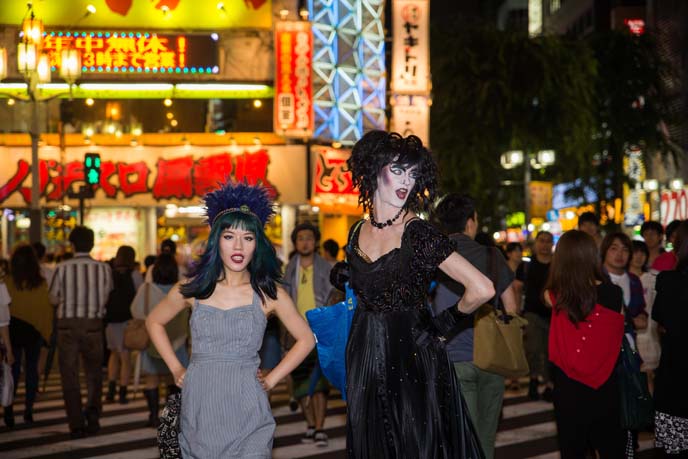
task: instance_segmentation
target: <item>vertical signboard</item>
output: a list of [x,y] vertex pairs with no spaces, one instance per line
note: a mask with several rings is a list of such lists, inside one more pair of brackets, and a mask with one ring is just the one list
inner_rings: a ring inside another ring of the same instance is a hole
[[313,37],[311,29],[311,23],[306,21],[280,21],[275,23],[275,91],[274,114],[274,130],[277,134],[289,137],[308,137],[312,135],[314,126],[314,121],[312,97],[312,75]]
[[430,73],[429,68],[429,0],[394,0],[392,13],[393,33],[392,68],[392,76],[391,87],[393,92],[409,94],[426,94],[429,90]]
[[429,144],[429,98],[424,96],[397,95],[393,96],[391,130],[399,133],[405,137],[409,135],[414,135],[420,138],[424,144]]

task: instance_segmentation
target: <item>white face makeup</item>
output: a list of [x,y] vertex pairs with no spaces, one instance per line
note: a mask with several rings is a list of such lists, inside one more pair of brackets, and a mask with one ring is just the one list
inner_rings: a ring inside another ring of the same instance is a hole
[[377,178],[377,192],[381,201],[394,207],[400,208],[404,206],[415,184],[418,177],[418,170],[416,165],[409,167],[395,163],[390,163],[381,170]]
[[253,232],[237,228],[226,228],[220,236],[219,244],[220,256],[225,267],[235,272],[245,271],[253,256],[256,246],[256,239]]

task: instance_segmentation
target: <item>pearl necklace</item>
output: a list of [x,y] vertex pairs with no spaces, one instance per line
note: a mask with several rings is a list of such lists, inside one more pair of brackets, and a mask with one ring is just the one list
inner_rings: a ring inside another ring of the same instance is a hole
[[370,218],[370,223],[375,227],[379,229],[383,229],[387,226],[391,226],[401,215],[404,210],[404,208],[400,208],[399,212],[391,219],[388,219],[386,222],[382,223],[377,222],[374,217],[374,214],[371,209]]

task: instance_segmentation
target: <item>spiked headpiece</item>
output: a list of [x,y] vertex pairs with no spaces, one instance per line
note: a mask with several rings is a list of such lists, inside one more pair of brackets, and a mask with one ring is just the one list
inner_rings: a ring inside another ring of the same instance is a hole
[[275,213],[272,200],[269,196],[269,191],[262,184],[250,185],[245,182],[235,182],[230,179],[226,183],[221,184],[220,188],[212,192],[207,193],[204,198],[207,218],[207,223],[211,226],[223,215],[233,212],[241,212],[253,215],[260,220],[263,226]]

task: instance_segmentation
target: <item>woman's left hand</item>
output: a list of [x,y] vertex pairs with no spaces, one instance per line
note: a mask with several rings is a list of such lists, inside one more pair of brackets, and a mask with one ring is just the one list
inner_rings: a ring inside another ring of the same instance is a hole
[[269,373],[268,375],[264,375],[260,368],[257,371],[257,378],[264,390],[267,392],[274,388],[274,383],[269,382],[268,377]]

